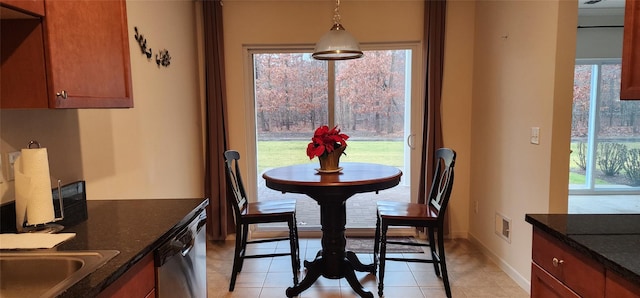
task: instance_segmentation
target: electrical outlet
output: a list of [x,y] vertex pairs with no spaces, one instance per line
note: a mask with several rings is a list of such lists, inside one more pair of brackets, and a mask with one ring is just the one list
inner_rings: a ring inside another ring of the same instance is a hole
[[14,151],[16,152],[11,152],[7,154],[8,166],[7,181],[13,181],[15,176],[14,173],[14,166],[15,162],[20,155],[21,155],[21,151]]
[[474,202],[475,203],[474,206],[474,210],[475,214],[478,214],[479,210],[479,203],[476,199]]

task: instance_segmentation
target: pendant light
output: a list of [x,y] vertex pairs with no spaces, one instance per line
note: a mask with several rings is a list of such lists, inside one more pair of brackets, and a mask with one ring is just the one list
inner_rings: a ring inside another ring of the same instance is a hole
[[358,43],[352,35],[346,31],[344,27],[340,23],[340,17],[339,10],[340,0],[336,0],[336,5],[333,19],[334,23],[332,27],[317,43],[312,57],[318,60],[343,60],[356,59],[363,56],[363,52],[361,51]]

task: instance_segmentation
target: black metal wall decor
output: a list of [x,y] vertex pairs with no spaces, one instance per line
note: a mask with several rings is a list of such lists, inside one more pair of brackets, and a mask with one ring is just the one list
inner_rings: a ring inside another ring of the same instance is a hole
[[[135,34],[134,38],[138,43],[140,47],[142,53],[146,56],[147,60],[151,60],[152,56],[152,48],[147,47],[147,41],[142,34],[139,33],[137,27],[134,27]],[[167,49],[164,49],[159,51],[155,56],[156,63],[158,67],[162,66],[167,68],[170,64],[171,57]]]
[[139,45],[142,53],[146,55],[147,59],[150,59],[152,55],[152,50],[151,48],[147,49],[147,42],[145,37],[141,34],[139,34],[138,29],[137,27],[134,27],[135,34],[135,38]]
[[162,66],[166,67],[169,66],[171,58],[169,54],[168,50],[164,49],[162,50],[160,50],[159,54],[156,54],[156,63],[158,66]]

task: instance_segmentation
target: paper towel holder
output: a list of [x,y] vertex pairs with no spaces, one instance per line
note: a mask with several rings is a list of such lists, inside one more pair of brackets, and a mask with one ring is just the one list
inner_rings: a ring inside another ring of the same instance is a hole
[[51,234],[60,232],[64,229],[64,225],[53,223],[64,219],[64,209],[62,196],[61,189],[61,181],[59,178],[57,181],[57,189],[59,201],[60,211],[60,217],[56,217],[53,221],[49,223],[30,225],[26,225],[26,218],[24,224],[23,222],[23,227],[22,232],[31,233],[49,233]]
[[36,148],[41,148],[41,146],[39,142],[34,140],[32,140],[28,143],[27,148],[30,149],[31,149],[33,144],[35,147]]
[[[49,223],[30,225],[26,225],[26,219],[22,226],[17,229],[21,232],[34,233],[56,233],[62,231],[65,227],[61,225],[53,222],[59,221],[64,219],[64,211],[63,200],[61,190],[61,181],[59,178],[57,181],[57,187],[60,209],[60,217],[56,217],[53,221]],[[31,140],[26,147],[30,149],[34,147],[37,148],[41,148],[40,143],[34,140]]]

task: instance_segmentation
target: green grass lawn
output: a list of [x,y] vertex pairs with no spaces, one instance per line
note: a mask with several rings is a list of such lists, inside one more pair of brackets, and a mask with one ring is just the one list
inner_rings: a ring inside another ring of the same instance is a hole
[[[393,166],[403,167],[403,141],[347,141],[346,155],[341,156],[341,162],[371,162]],[[306,154],[306,149],[309,141],[259,141],[257,145],[258,157],[259,173],[268,168],[296,164],[313,162],[317,164],[319,159],[315,158],[310,161]]]
[[[573,184],[584,185],[586,182],[586,176],[578,173],[570,172],[569,175],[569,184]],[[606,184],[610,184],[608,182],[601,179],[596,179],[596,184],[602,185]]]
[[[354,141],[348,141],[348,146],[345,151],[346,155],[341,156],[341,161],[346,162],[370,162],[400,167],[403,167],[403,141]],[[258,169],[259,173],[268,168],[305,163],[319,163],[317,158],[310,160],[306,154],[306,149],[309,141],[288,141],[278,140],[276,141],[259,141],[257,145],[258,147]],[[569,179],[569,184],[585,184],[585,176],[580,174],[571,172]],[[574,160],[578,158],[577,151],[577,143],[571,143],[571,149],[574,150],[571,156],[571,168],[578,168]],[[627,148],[640,148],[640,143],[630,143]],[[597,184],[607,184],[607,182],[597,178]]]

